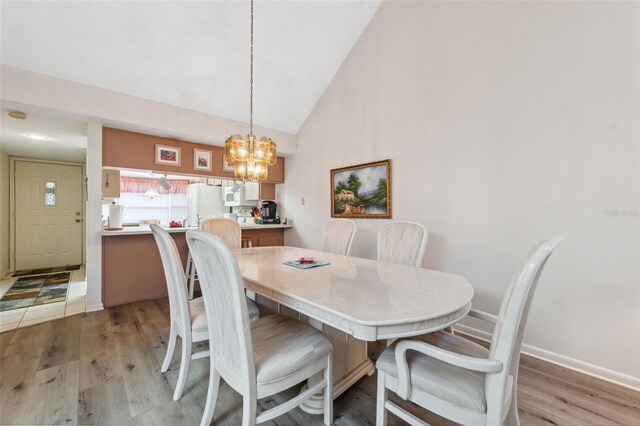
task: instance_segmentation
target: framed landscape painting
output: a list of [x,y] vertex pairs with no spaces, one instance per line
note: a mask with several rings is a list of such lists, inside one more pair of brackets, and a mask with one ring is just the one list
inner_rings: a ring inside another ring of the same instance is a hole
[[155,146],[156,150],[155,155],[155,163],[176,166],[181,166],[181,147],[174,147],[157,144]]
[[391,218],[391,168],[390,159],[377,162],[363,164],[331,170],[331,216],[338,218]]
[[198,149],[194,147],[194,170],[207,171],[212,171],[212,151]]

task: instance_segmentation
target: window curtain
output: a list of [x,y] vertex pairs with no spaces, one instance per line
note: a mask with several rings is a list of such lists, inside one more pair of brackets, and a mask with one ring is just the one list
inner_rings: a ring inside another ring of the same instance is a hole
[[120,182],[120,191],[124,193],[140,193],[144,194],[148,189],[155,189],[160,194],[186,194],[189,183],[189,180],[177,180],[171,179],[167,181],[171,184],[171,188],[168,190],[163,189],[156,179],[150,178],[126,177],[121,177]]

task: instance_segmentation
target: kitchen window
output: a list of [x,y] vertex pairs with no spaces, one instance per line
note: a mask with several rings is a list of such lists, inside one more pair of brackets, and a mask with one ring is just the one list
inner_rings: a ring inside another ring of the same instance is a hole
[[[118,204],[123,205],[123,224],[137,224],[142,220],[160,220],[161,224],[166,225],[172,220],[183,221],[187,216],[187,188],[189,181],[185,179],[176,180],[172,179],[167,180],[172,186],[167,190],[163,189],[156,179],[150,178],[127,177],[123,176],[120,180],[120,196]],[[108,205],[103,205],[103,217],[108,217]]]

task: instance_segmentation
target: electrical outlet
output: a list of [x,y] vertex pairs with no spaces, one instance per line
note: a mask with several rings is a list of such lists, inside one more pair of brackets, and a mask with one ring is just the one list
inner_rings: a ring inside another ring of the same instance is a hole
[[305,198],[303,197],[301,197],[301,205],[305,205]]

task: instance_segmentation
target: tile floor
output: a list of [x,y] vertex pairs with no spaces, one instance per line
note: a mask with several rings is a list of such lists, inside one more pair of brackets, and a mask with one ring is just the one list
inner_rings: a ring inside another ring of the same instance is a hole
[[[86,284],[84,266],[78,270],[72,271],[67,297],[64,302],[60,302],[28,307],[0,312],[0,332],[28,326],[42,322],[77,314],[85,312],[86,304]],[[8,290],[17,278],[13,277],[8,277],[0,281],[0,297]]]

